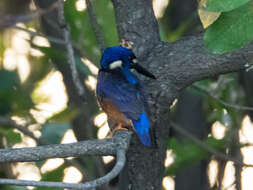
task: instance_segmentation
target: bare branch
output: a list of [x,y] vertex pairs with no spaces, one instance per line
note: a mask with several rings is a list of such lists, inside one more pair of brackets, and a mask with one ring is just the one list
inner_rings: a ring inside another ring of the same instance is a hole
[[195,143],[200,147],[206,151],[210,153],[216,157],[222,160],[228,161],[232,161],[235,164],[242,167],[253,167],[253,165],[249,164],[246,164],[240,161],[225,154],[216,150],[213,148],[209,146],[205,143],[195,137],[184,129],[178,125],[174,123],[171,122],[171,127],[176,131],[182,135],[186,137]]
[[104,50],[105,48],[105,41],[102,33],[97,22],[96,14],[95,13],[91,2],[89,1],[91,0],[86,0],[86,3],[89,16],[91,25],[93,29],[94,33],[96,37],[97,42],[99,46],[101,54]]
[[67,50],[68,63],[69,63],[72,74],[73,81],[80,97],[85,101],[86,101],[85,92],[84,88],[80,81],[75,62],[74,54],[72,44],[70,38],[70,29],[69,25],[66,24],[64,16],[64,1],[62,0],[58,0],[58,20],[61,27],[62,25],[63,34]]
[[46,14],[51,11],[55,9],[57,6],[56,2],[55,4],[54,2],[49,8],[45,9],[39,9],[31,13],[25,15],[21,15],[15,16],[17,15],[11,15],[3,16],[0,21],[0,29],[3,29],[14,25],[19,22],[25,23],[28,22],[32,21],[32,20],[37,18],[42,15]]
[[[33,31],[19,26],[13,26],[12,28],[19,30],[25,31],[25,32],[29,33],[31,37],[38,36],[45,38],[49,41],[49,42],[58,44],[63,45],[67,44],[66,43],[63,39],[57,38],[55,37],[42,34],[43,33]],[[81,57],[88,59],[86,54],[85,53],[78,44],[73,41],[71,41],[72,43],[72,45],[75,51],[75,53]]]
[[128,147],[129,139],[130,141],[131,132],[125,131],[126,132],[119,131],[111,138],[106,139],[102,140],[93,140],[83,141],[76,143],[64,144],[60,144],[41,146],[29,148],[2,149],[0,149],[0,163],[7,162],[25,162],[38,161],[50,158],[56,158],[77,157],[83,155],[103,156],[106,155],[116,155],[117,150],[121,147]]
[[25,31],[26,32],[30,34],[30,36],[34,37],[35,36],[40,36],[45,38],[49,41],[53,43],[64,45],[67,43],[63,40],[59,38],[56,38],[51,36],[47,36],[42,34],[28,29],[18,26],[13,26],[12,28],[19,30]]
[[40,144],[39,140],[35,137],[33,133],[26,128],[28,127],[24,127],[16,124],[17,123],[9,118],[0,116],[0,125],[9,125],[14,128],[18,130],[24,134],[25,135],[30,137],[36,141],[38,145],[39,144]]
[[228,107],[239,110],[252,111],[253,111],[253,107],[242,106],[228,103],[215,96],[205,89],[195,84],[193,84],[192,87],[203,93],[212,98],[216,100],[223,105],[227,107]]
[[1,179],[0,177],[0,184],[8,184],[24,186],[34,186],[39,187],[37,186],[44,187],[52,187],[69,188],[86,190],[87,189],[92,189],[94,188],[102,185],[109,182],[112,179],[118,175],[124,166],[126,161],[126,148],[128,147],[116,147],[119,148],[117,152],[117,160],[116,164],[112,170],[106,175],[102,177],[92,181],[81,184],[76,184],[57,182],[52,182],[46,181],[48,182],[39,181],[25,180],[5,179]]

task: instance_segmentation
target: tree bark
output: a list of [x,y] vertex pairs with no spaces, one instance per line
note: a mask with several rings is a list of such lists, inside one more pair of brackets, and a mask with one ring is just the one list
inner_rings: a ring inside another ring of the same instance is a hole
[[158,148],[153,150],[143,148],[137,140],[133,138],[128,155],[128,171],[128,189],[140,190],[161,189],[161,180],[164,169],[163,160],[164,160],[167,143],[167,139],[169,135],[169,127],[166,119],[168,118],[169,106],[184,88],[190,85],[194,82],[214,76],[245,69],[249,59],[253,54],[251,50],[252,44],[245,47],[232,53],[228,53],[223,55],[212,54],[207,52],[202,43],[202,35],[188,37],[173,43],[165,43],[160,41],[157,22],[153,13],[151,0],[112,0],[115,9],[116,21],[120,39],[126,39],[134,42],[134,51],[139,61],[158,77],[158,80],[146,82],[148,88],[150,104],[152,115],[152,125],[155,130]]

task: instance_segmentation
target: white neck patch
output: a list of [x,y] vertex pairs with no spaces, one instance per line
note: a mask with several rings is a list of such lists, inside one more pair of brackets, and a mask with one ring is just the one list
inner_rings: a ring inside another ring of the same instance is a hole
[[116,60],[118,61],[115,61],[111,63],[110,62],[109,69],[111,69],[112,70],[122,66],[122,61],[120,60]]

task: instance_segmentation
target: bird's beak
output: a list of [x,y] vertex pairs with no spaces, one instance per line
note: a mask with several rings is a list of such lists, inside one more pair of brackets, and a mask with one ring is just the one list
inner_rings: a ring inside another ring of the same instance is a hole
[[133,68],[139,73],[147,77],[154,79],[156,79],[156,77],[150,72],[144,68],[139,64],[138,63],[136,59],[134,59],[132,64],[131,65],[132,69]]

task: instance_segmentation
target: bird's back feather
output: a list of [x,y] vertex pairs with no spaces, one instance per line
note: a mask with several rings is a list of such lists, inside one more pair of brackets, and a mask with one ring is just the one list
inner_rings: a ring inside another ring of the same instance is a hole
[[[137,132],[139,137],[143,144],[149,146],[151,145],[151,141],[149,133],[149,120],[147,114],[146,106],[146,101],[144,97],[144,92],[142,87],[140,83],[134,84],[127,81],[123,75],[120,70],[108,72],[101,70],[98,75],[97,92],[97,96],[99,101],[102,106],[104,100],[110,100],[124,115],[127,119],[132,121],[135,129]],[[111,114],[109,109],[104,111],[109,115]],[[136,77],[137,81],[139,79]]]

